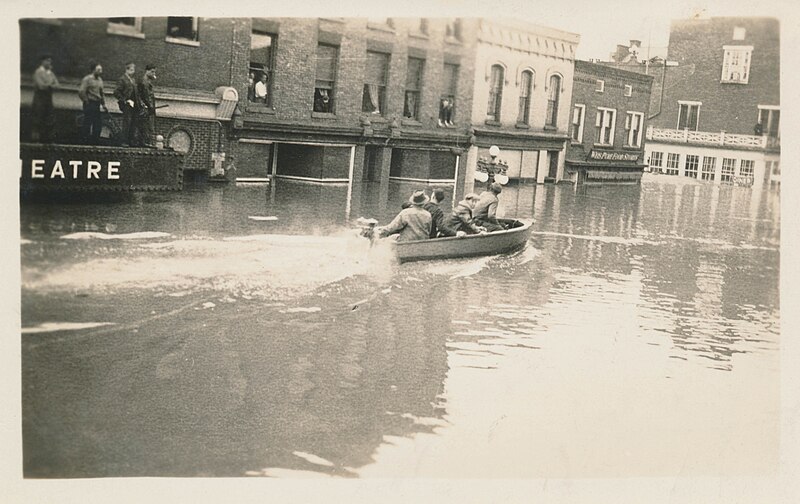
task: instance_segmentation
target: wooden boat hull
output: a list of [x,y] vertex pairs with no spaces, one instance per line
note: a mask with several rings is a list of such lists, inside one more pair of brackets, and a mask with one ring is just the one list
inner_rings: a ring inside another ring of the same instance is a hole
[[395,254],[400,263],[405,262],[436,259],[457,258],[492,255],[510,252],[525,247],[530,237],[533,222],[508,219],[499,219],[504,223],[515,227],[482,235],[469,235],[462,237],[448,237],[417,241],[399,242],[394,244]]
[[169,149],[133,148],[102,146],[20,143],[20,158],[22,162],[20,181],[21,194],[43,192],[48,193],[150,191],[165,191],[182,190],[184,155]]

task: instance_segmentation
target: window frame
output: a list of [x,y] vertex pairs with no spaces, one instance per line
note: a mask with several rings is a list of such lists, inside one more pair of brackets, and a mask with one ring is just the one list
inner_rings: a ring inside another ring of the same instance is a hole
[[[266,102],[251,101],[248,95],[248,105],[263,106],[270,108],[274,107],[273,96],[273,85],[275,73],[275,64],[276,46],[278,38],[276,34],[257,30],[251,30],[250,52],[248,55],[248,73],[256,71],[257,72],[266,73],[268,78],[267,85],[267,93]],[[264,68],[258,68],[253,66],[254,62],[252,58],[253,44],[253,35],[265,36],[270,38],[269,61],[264,63]]]
[[[164,40],[169,43],[192,46],[200,46],[199,31],[199,17],[179,16],[171,16],[167,18],[167,34]],[[170,18],[188,18],[192,20],[192,30],[193,36],[192,38],[184,37],[176,37],[170,34]]]
[[720,183],[728,183],[732,184],[734,180],[736,174],[737,160],[734,158],[723,158],[720,175]]
[[[754,178],[755,172],[755,160],[749,159],[741,159],[739,162],[739,177],[749,177]],[[747,165],[748,169],[748,173],[746,175],[743,170]]]
[[[583,143],[583,138],[585,122],[586,106],[585,104],[579,104],[575,103],[573,107],[571,121],[571,127],[570,138],[573,143]],[[576,129],[575,114],[579,109],[580,113],[580,117]]]
[[[500,123],[501,118],[503,93],[505,81],[505,76],[506,68],[497,63],[492,65],[490,70],[489,91],[489,99],[487,105],[486,118],[488,121]],[[496,68],[500,78],[495,79],[495,72]]]
[[144,39],[145,37],[142,28],[142,17],[133,17],[134,21],[134,25],[130,25],[123,23],[116,23],[110,20],[120,18],[108,18],[106,33],[116,35]]
[[[758,105],[757,123],[762,123],[762,135],[768,136],[774,138],[780,138],[780,106]],[[772,129],[772,123],[777,121],[777,125],[775,128],[775,135],[771,135]],[[766,124],[763,120],[762,114],[766,114]]]
[[680,153],[669,153],[668,151],[663,173],[670,175],[679,175],[680,167]]
[[[377,83],[367,82],[366,75],[364,84],[362,88],[362,105],[361,112],[383,117],[386,112],[388,77],[391,61],[391,54],[378,51],[372,51],[366,50],[366,57],[367,65],[370,59],[370,54],[379,55],[383,60],[384,66],[383,71],[382,82]],[[377,110],[367,110],[366,107],[367,104],[366,99],[369,85],[375,85],[378,87],[379,107]]]
[[697,179],[700,168],[700,156],[695,154],[688,154],[684,156],[684,175],[685,177]]
[[[725,45],[723,48],[723,61],[720,79],[720,83],[729,84],[748,84],[750,75],[750,68],[752,61],[753,46],[739,45]],[[743,68],[742,76],[736,79],[733,78],[733,71],[730,67],[734,64],[733,59],[736,58],[736,68]],[[738,60],[743,57],[745,61],[743,63]]]
[[[663,151],[652,151],[650,155],[649,162],[648,164],[650,168],[658,168],[660,172],[664,165],[664,160]],[[656,164],[656,160],[658,161]]]
[[[614,142],[617,110],[606,107],[597,107],[596,112],[596,119],[595,124],[596,130],[595,141],[595,145],[600,146],[613,146]],[[605,126],[607,114],[611,117],[610,125]],[[605,136],[605,132],[608,132],[608,143],[603,142]]]
[[[699,121],[700,109],[702,105],[702,102],[694,101],[679,100],[678,103],[679,108],[676,129],[681,131],[687,127],[690,131],[698,131],[699,125]],[[687,113],[690,117],[691,108],[693,107],[697,108],[695,120],[695,124],[693,129],[687,126],[681,129],[681,120],[683,116],[682,111],[684,106],[687,107]]]
[[[406,81],[406,85],[404,91],[403,118],[416,121],[419,121],[425,70],[426,59],[410,56],[407,58]],[[411,67],[412,60],[418,62],[419,62],[419,71],[417,75],[416,84],[415,88],[409,89],[409,71]],[[408,99],[409,93],[416,95],[415,109],[413,110],[411,115],[407,115]]]
[[703,156],[703,160],[700,174],[701,176],[701,180],[708,181],[715,181],[716,165],[716,157],[712,156]]
[[[626,146],[640,148],[642,147],[642,139],[644,127],[644,113],[633,111],[626,111],[626,117],[625,128],[627,132],[626,139]],[[639,126],[638,130],[632,130],[634,116],[639,118]],[[637,131],[635,142],[632,142],[632,135],[634,131]]]
[[631,97],[632,95],[632,85],[627,84],[625,85],[624,86],[624,96],[627,97]]
[[[533,92],[534,72],[530,69],[524,69],[520,75],[520,91],[518,109],[517,124],[524,125],[530,125],[530,113],[532,104]],[[526,87],[525,84],[526,74],[529,78]]]
[[[314,92],[312,106],[312,113],[328,115],[336,115],[336,91],[337,75],[339,67],[338,62],[340,50],[339,46],[331,44],[318,43],[315,52],[315,71]],[[318,72],[319,68],[318,61],[320,47],[327,47],[334,50],[334,59],[332,71],[332,75],[333,79],[329,81],[326,79],[319,79]],[[322,111],[316,110],[317,102],[317,92],[321,89],[326,89],[330,102],[328,111]],[[323,87],[318,84],[323,81],[330,82],[330,87]]]
[[[458,89],[458,79],[460,71],[460,65],[453,63],[443,62],[443,73],[444,77],[442,81],[443,88],[439,100],[439,118],[440,126],[449,126],[453,124],[455,116],[455,105]],[[445,98],[449,101],[451,109],[450,112],[450,124],[447,124],[447,117],[445,117],[444,102]],[[449,66],[455,69],[452,73],[451,88],[446,90],[445,86],[447,79]]]
[[[548,85],[547,90],[548,94],[547,109],[545,120],[545,127],[557,128],[559,107],[560,103],[560,95],[562,91],[563,83],[563,76],[557,73],[555,73],[550,75],[547,81]],[[557,79],[557,85],[554,85],[554,79]]]

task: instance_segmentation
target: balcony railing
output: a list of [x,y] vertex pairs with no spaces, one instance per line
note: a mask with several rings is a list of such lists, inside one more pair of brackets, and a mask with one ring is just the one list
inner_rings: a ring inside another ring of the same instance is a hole
[[776,148],[780,147],[780,139],[775,137],[751,135],[735,134],[720,132],[710,132],[670,129],[655,128],[649,125],[646,132],[646,140],[687,143],[692,144],[726,146],[744,148]]

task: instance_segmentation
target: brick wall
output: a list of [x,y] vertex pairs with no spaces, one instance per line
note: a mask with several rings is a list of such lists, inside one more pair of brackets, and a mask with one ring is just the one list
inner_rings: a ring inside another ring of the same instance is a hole
[[[713,18],[701,20],[684,20],[672,22],[668,55],[668,60],[677,61],[678,67],[667,67],[662,113],[651,122],[657,128],[676,128],[678,121],[678,100],[701,101],[698,131],[725,131],[731,133],[752,134],[758,117],[758,105],[779,105],[780,84],[779,37],[778,20],[769,18]],[[723,61],[723,45],[746,45],[753,46],[749,80],[747,84],[720,84]],[[744,40],[733,40],[733,31],[736,26],[745,27],[746,33]]]
[[[644,116],[643,130],[646,129],[652,82],[652,77],[597,64],[576,60],[572,95],[573,101],[570,107],[570,120],[574,104],[585,104],[585,111],[583,137],[580,149],[573,145],[568,146],[570,159],[582,160],[594,146],[596,134],[596,123],[597,107],[603,107],[617,110],[613,146],[614,150],[622,149],[627,143],[627,132],[625,125],[627,112],[641,112]],[[631,97],[624,96],[625,85],[631,85]],[[603,92],[597,92],[597,80],[603,80]],[[625,150],[643,152],[643,148]],[[646,141],[643,133],[642,144]]]
[[112,82],[124,73],[124,63],[132,59],[137,65],[137,74],[143,73],[146,63],[158,64],[158,86],[207,91],[213,91],[217,86],[228,85],[231,80],[231,42],[235,29],[243,21],[230,18],[199,18],[199,43],[197,47],[166,42],[167,17],[146,17],[142,19],[143,39],[108,33],[107,18],[82,19],[78,18],[57,20],[58,24],[49,24],[28,20],[20,20],[21,40],[21,70],[23,74],[31,74],[38,65],[39,55],[46,53],[52,54],[54,71],[61,80],[79,79],[89,73],[89,60],[95,60],[103,65],[105,78]]

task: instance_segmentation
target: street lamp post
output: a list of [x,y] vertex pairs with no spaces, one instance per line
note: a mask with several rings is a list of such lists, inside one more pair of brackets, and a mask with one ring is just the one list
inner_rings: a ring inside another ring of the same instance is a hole
[[488,190],[492,183],[496,181],[504,185],[508,183],[508,176],[506,175],[508,168],[508,163],[498,157],[500,153],[500,149],[496,145],[492,145],[489,150],[490,158],[480,157],[477,162],[477,169],[475,173],[475,179],[481,182],[486,182]]

